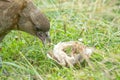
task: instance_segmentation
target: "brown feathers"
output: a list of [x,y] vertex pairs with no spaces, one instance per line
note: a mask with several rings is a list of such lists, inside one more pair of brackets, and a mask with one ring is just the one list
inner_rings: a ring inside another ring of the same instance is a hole
[[7,33],[14,29],[15,31],[15,29],[19,30],[32,34],[32,35],[37,36],[44,42],[46,39],[47,37],[48,39],[48,32],[50,28],[50,24],[48,20],[43,13],[41,13],[39,9],[35,6],[31,0],[0,0],[0,40],[2,40]]

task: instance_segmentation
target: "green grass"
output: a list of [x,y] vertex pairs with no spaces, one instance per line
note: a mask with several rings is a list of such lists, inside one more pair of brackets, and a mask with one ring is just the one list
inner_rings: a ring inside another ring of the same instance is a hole
[[38,78],[35,80],[39,80],[42,77],[43,80],[120,80],[120,0],[36,0],[35,3],[41,10],[43,12],[44,12],[49,19],[51,24],[51,27],[50,32],[51,36],[52,44],[56,44],[61,41],[66,41],[77,40],[82,37],[84,44],[91,47],[95,47],[96,49],[94,53],[91,57],[90,60],[91,65],[92,63],[92,68],[89,66],[85,64],[85,66],[81,65],[80,64],[75,66],[74,68],[70,68],[62,67],[53,61],[47,58],[46,53],[54,47],[54,45],[48,46],[43,46],[41,42],[38,38],[32,36],[26,33],[18,31],[13,31],[6,36],[2,43],[0,43],[0,47],[3,49],[0,52],[0,54],[3,59],[3,66],[2,70],[6,70],[8,74],[0,72],[0,80],[32,80],[36,78]]

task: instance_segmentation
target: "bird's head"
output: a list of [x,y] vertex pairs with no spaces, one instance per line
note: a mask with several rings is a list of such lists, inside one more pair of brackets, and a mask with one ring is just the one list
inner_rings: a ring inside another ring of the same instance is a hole
[[40,10],[38,10],[36,6],[31,2],[29,2],[20,14],[20,18],[18,24],[18,29],[31,34],[38,37],[42,40],[43,43],[47,43],[45,42],[48,41],[50,42],[49,30],[50,28],[50,23],[43,13],[40,12]]

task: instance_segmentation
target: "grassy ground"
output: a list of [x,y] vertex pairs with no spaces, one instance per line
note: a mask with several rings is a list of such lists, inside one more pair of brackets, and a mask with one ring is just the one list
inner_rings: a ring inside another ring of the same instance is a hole
[[4,73],[0,72],[0,80],[38,80],[42,77],[43,80],[120,80],[120,0],[36,0],[35,3],[48,17],[51,23],[51,28],[50,32],[52,41],[53,44],[55,44],[61,41],[66,41],[77,40],[81,37],[83,39],[83,43],[88,46],[94,47],[97,49],[96,50],[92,56],[91,55],[90,61],[92,65],[92,68],[87,65],[83,66],[79,64],[74,67],[75,68],[70,68],[62,67],[51,60],[47,58],[46,53],[54,47],[52,46],[54,45],[48,46],[43,46],[39,39],[28,34],[23,32],[13,31],[6,36],[2,43],[0,43],[0,47],[3,49],[0,52],[0,54],[3,59],[3,67],[2,69]]

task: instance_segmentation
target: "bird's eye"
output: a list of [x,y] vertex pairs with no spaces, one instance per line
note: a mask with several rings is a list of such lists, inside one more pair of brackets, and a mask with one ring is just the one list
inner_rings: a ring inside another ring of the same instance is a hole
[[39,31],[39,29],[40,28],[36,27],[36,31]]
[[35,26],[35,30],[38,31],[43,31],[38,27],[40,26]]
[[45,36],[48,37],[47,33]]

